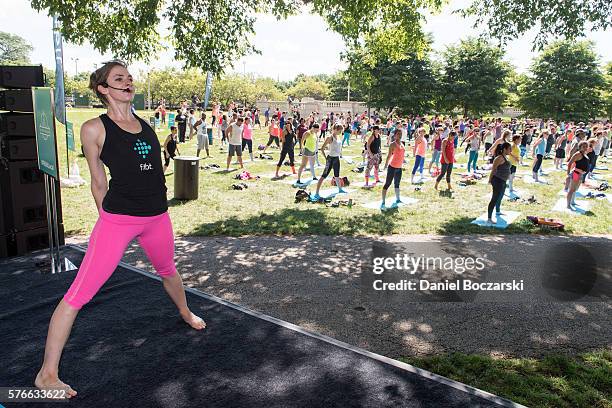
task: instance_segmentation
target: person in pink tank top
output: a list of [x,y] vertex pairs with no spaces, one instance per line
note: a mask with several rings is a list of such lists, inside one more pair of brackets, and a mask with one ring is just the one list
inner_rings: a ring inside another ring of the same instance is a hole
[[411,177],[411,183],[414,184],[414,177],[418,169],[420,170],[420,178],[419,182],[422,182],[423,178],[423,173],[425,158],[425,154],[427,142],[425,138],[425,130],[419,127],[415,141],[414,153],[415,157],[415,161]]
[[400,196],[400,185],[402,174],[402,167],[404,162],[405,152],[405,148],[401,140],[401,129],[395,129],[393,141],[389,147],[389,152],[387,156],[385,166],[387,169],[387,173],[385,183],[382,190],[382,197],[381,210],[385,210],[386,206],[385,202],[386,198],[386,193],[392,182],[394,182],[394,186],[396,197],[396,201],[392,204],[390,208],[397,208],[398,204],[401,203]]
[[242,137],[242,149],[244,153],[246,147],[248,147],[249,153],[250,158],[252,163],[254,161],[253,152],[253,139],[252,141],[253,128],[251,124],[251,117],[246,117],[243,130]]
[[443,140],[441,148],[441,160],[442,166],[441,171],[436,180],[434,187],[437,191],[439,183],[445,175],[448,187],[448,191],[452,191],[451,182],[451,175],[455,159],[454,154],[455,156],[454,140],[456,136],[456,131],[450,131],[445,139]]

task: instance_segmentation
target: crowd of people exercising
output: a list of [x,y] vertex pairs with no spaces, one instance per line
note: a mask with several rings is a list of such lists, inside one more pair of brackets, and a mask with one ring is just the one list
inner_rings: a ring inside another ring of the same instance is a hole
[[[278,148],[280,153],[275,176],[287,161],[293,174],[297,174],[297,184],[301,184],[304,168],[309,168],[312,180],[317,182],[313,200],[321,199],[319,193],[324,180],[332,173],[340,193],[344,192],[340,178],[342,148],[356,142],[362,145],[362,166],[364,170],[364,188],[379,184],[381,171],[387,171],[383,186],[381,208],[387,208],[386,193],[393,182],[397,198],[389,207],[394,207],[401,203],[399,188],[404,166],[411,155],[414,159],[410,170],[410,182],[417,185],[433,177],[435,190],[440,190],[440,182],[446,181],[446,191],[452,191],[452,176],[458,151],[468,155],[467,173],[489,172],[492,195],[488,207],[488,223],[495,223],[491,212],[501,215],[500,204],[507,189],[514,194],[514,180],[519,166],[531,166],[531,180],[540,183],[544,158],[552,158],[556,170],[566,170],[567,209],[575,207],[575,194],[581,183],[592,177],[599,157],[606,154],[610,145],[612,126],[609,122],[594,121],[590,123],[533,119],[500,119],[432,117],[418,116],[400,117],[391,113],[386,119],[378,114],[344,112],[323,114],[315,112],[302,116],[297,108],[288,112],[268,107],[263,114],[263,126],[267,131],[267,137],[259,147],[265,155],[270,148]],[[239,109],[232,103],[224,114],[218,104],[213,104],[212,119],[208,124],[205,112],[188,112],[187,124],[190,117],[200,115],[198,120],[193,121],[194,132],[198,135],[197,156],[204,148],[209,157],[209,140],[205,132],[213,133],[210,128],[216,128],[220,144],[227,147],[226,169],[229,169],[232,157],[236,156],[239,166],[243,167],[242,152],[248,150],[250,160],[254,162],[253,129],[263,127],[259,109]],[[166,159],[174,154],[176,135],[174,130],[163,145]],[[319,179],[314,173],[322,158],[324,167]],[[302,159],[296,172],[296,153]],[[527,158],[532,158],[532,165],[527,164]],[[387,154],[383,164],[384,149]]]

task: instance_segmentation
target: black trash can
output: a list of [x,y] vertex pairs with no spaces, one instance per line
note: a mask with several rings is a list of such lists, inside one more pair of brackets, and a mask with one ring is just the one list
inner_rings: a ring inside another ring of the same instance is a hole
[[174,198],[178,200],[192,200],[198,198],[199,180],[199,162],[200,158],[195,156],[176,156],[174,159]]

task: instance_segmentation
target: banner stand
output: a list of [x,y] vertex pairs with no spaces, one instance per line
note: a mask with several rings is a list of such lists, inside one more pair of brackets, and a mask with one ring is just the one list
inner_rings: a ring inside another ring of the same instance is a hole
[[51,273],[67,272],[78,269],[69,259],[61,257],[59,233],[59,226],[56,191],[59,175],[58,168],[56,131],[53,99],[51,88],[39,87],[32,87],[34,118],[36,134],[38,166],[43,174],[45,185],[45,195],[47,210],[47,218],[49,242],[49,249],[51,264]]
[[45,173],[44,172],[46,199],[49,241],[49,248],[51,264],[51,274],[72,271],[78,269],[68,258],[64,257],[62,261],[61,255],[59,235],[59,223],[57,211],[57,200],[55,187],[56,185],[56,180],[51,176]]

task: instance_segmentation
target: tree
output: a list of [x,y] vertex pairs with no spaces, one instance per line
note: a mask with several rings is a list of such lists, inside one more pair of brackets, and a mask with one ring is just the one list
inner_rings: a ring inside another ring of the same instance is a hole
[[312,77],[298,76],[298,80],[295,85],[287,90],[288,95],[295,98],[301,99],[305,97],[310,97],[319,100],[325,100],[329,98],[330,92],[328,84],[324,81],[318,80]]
[[212,91],[212,96],[214,100],[218,100],[223,105],[227,105],[231,102],[240,102],[248,105],[256,102],[256,92],[254,84],[245,76],[235,74],[225,76],[217,80],[214,85]]
[[84,72],[74,76],[70,76],[66,75],[65,79],[64,84],[65,95],[71,96],[75,94],[80,95],[87,96],[93,101],[97,100],[97,97],[93,91],[89,87],[89,75]]
[[492,46],[482,39],[471,39],[463,40],[456,46],[449,46],[443,54],[443,65],[441,77],[442,84],[441,88],[442,94],[441,106],[451,111],[459,107],[465,117],[469,114],[476,115],[498,111],[501,107],[504,97],[503,87],[509,68],[502,60],[503,55],[500,48]]
[[329,99],[336,101],[343,101],[347,99],[349,86],[350,82],[350,100],[355,101],[365,101],[367,98],[367,90],[358,82],[349,81],[350,76],[348,71],[340,71],[327,77],[326,81],[330,90]]
[[426,57],[421,59],[415,56],[393,63],[386,61],[379,62],[372,70],[373,83],[370,102],[371,106],[381,109],[392,109],[396,107],[399,114],[422,114],[429,113],[434,107],[434,101],[438,88],[430,60]]
[[33,47],[22,37],[8,33],[0,31],[0,64],[7,64],[30,63],[29,55],[33,51]]
[[473,0],[470,6],[463,10],[464,15],[478,16],[474,24],[479,27],[486,27],[491,36],[498,39],[503,44],[512,39],[533,30],[537,33],[534,42],[534,48],[541,49],[548,43],[550,38],[564,38],[570,40],[575,40],[590,31],[606,30],[612,26],[612,8],[609,0],[568,0],[564,1],[552,0]]
[[606,114],[608,119],[612,119],[612,62],[608,62],[605,67],[606,86],[607,92],[606,90],[605,96]]
[[503,105],[509,107],[515,107],[519,106],[519,86],[526,81],[526,76],[523,74],[518,74],[514,68],[515,67],[509,67],[508,75],[506,77],[505,83],[503,88],[504,98]]
[[270,78],[258,78],[254,81],[255,95],[255,100],[279,101],[283,101],[287,99],[287,95],[278,88],[274,80]]
[[[348,46],[376,43],[378,52],[374,56],[394,62],[399,60],[396,50],[404,50],[411,47],[417,50],[420,58],[426,45],[426,37],[421,28],[427,11],[439,11],[444,3],[440,0],[222,0],[176,0],[169,2],[154,0],[97,0],[76,2],[72,0],[30,0],[34,9],[56,15],[61,23],[61,32],[67,41],[78,44],[88,41],[102,53],[110,52],[126,60],[148,60],[155,55],[161,44],[160,25],[162,18],[177,60],[184,61],[187,68],[193,67],[219,74],[241,57],[256,50],[251,41],[257,13],[271,14],[279,18],[303,12],[305,8],[322,16],[332,30],[340,34]],[[592,25],[597,29],[610,27],[612,11],[607,0],[543,0],[536,2],[529,0],[472,0],[472,6],[465,11],[478,16],[479,23],[485,19],[492,35],[503,40],[533,28],[533,22],[539,23],[541,38],[547,38],[549,33],[576,37]]]
[[[152,101],[158,101],[163,98],[171,105],[177,105],[184,100],[190,100],[193,94],[199,95],[201,100],[205,92],[205,86],[206,78],[202,73],[195,69],[185,70],[179,70],[172,68],[166,68],[162,70],[154,70],[150,72],[149,77]],[[139,92],[145,92],[147,88],[138,89]]]
[[525,82],[520,88],[520,104],[530,115],[559,120],[584,120],[598,116],[603,108],[603,100],[602,95],[605,84],[604,77],[599,67],[592,43],[585,41],[561,41],[550,45],[537,57],[531,66],[529,76]]

